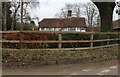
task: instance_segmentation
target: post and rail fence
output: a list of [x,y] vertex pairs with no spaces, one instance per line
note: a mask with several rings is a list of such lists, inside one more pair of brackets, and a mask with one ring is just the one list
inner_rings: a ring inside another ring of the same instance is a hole
[[[23,48],[25,47],[29,49],[29,48],[31,49],[50,48],[55,48],[53,47],[61,49],[62,48],[72,48],[89,47],[91,48],[95,46],[100,46],[114,44],[118,43],[120,40],[120,32],[76,32],[60,31],[1,31],[0,34],[2,34],[2,39],[0,39],[0,41],[3,45],[3,48],[21,48],[22,47],[18,47],[16,46],[21,46],[23,43]],[[19,35],[22,34],[22,37]],[[22,39],[22,40],[20,39],[21,37]],[[13,47],[12,46],[13,44]]]

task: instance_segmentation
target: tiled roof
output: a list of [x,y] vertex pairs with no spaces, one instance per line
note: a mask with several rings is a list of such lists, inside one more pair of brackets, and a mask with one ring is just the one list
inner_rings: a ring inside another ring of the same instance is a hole
[[74,27],[72,26],[77,27],[86,27],[85,18],[68,18],[64,19],[58,18],[46,18],[44,19],[40,22],[39,27]]
[[87,32],[91,32],[93,29],[93,32],[100,32],[100,27],[93,27],[89,26],[88,28],[87,26]]

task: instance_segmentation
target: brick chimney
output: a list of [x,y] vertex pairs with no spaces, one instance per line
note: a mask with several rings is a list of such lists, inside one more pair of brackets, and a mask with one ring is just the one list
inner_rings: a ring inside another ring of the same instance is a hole
[[72,17],[72,10],[68,10],[68,12],[67,17],[70,18]]

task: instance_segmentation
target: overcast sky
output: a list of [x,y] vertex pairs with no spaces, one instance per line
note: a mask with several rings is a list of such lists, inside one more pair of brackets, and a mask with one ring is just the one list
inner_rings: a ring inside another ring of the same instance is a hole
[[[33,10],[31,12],[32,17],[39,17],[40,22],[43,18],[53,18],[54,17],[56,13],[60,12],[61,8],[63,8],[65,5],[65,3],[82,3],[91,2],[91,0],[40,0],[40,7]],[[116,15],[114,11],[113,19],[116,20],[118,19],[118,15],[117,14]]]

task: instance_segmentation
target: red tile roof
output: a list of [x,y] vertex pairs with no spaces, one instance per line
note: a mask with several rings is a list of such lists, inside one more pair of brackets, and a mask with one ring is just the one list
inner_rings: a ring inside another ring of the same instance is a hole
[[100,32],[100,27],[93,27],[89,26],[88,28],[87,26],[87,32],[91,32],[93,29],[93,32]]
[[39,27],[55,27],[53,28],[58,27],[74,27],[72,26],[77,27],[86,27],[85,18],[68,18],[64,19],[56,18],[46,18],[44,19],[40,22]]

